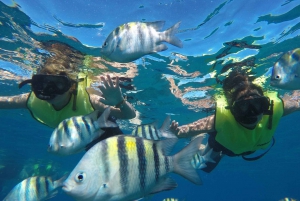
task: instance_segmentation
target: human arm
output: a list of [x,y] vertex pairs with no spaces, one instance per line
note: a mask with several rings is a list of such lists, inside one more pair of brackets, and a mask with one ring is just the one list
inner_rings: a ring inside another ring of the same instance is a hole
[[292,94],[285,94],[282,98],[284,106],[284,111],[283,116],[285,116],[294,112],[300,110],[300,90],[296,90],[295,92],[294,90]]
[[26,94],[22,94],[13,96],[4,96],[0,97],[0,109],[15,109],[26,108],[27,98],[28,100],[29,93],[24,93]]
[[178,126],[178,122],[172,121],[170,128],[174,133],[176,133],[179,138],[182,138],[193,137],[197,135],[202,133],[206,133],[215,131],[214,121],[215,115],[211,115],[211,116],[206,117],[186,125]]
[[119,86],[119,80],[117,76],[116,81],[115,85],[111,79],[109,75],[108,74],[105,80],[105,77],[101,77],[101,82],[102,80],[103,85],[99,86],[99,88],[101,92],[101,96],[94,94],[90,94],[90,98],[91,102],[92,103],[94,108],[99,110],[102,111],[109,106],[114,106],[112,107],[111,108],[111,115],[117,117],[115,118],[124,119],[130,119],[135,117],[136,115],[135,110],[131,104],[125,100],[122,94],[121,89]]

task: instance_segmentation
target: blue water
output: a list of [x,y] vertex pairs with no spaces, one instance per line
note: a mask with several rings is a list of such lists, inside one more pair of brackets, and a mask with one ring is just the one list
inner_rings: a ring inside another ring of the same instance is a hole
[[[124,91],[140,115],[133,121],[119,121],[121,128],[125,133],[130,133],[135,124],[152,122],[156,120],[161,124],[168,113],[181,125],[192,122],[207,115],[202,109],[207,107],[206,102],[214,93],[218,86],[214,77],[209,74],[215,71],[220,73],[226,65],[243,61],[250,58],[255,58],[253,69],[259,77],[265,74],[282,53],[300,46],[300,0],[250,0],[216,0],[212,1],[200,0],[195,1],[181,0],[128,1],[94,0],[83,1],[79,0],[68,1],[16,0],[19,10],[11,0],[2,0],[0,4],[0,95],[5,96],[28,92],[30,87],[19,90],[17,85],[22,78],[29,77],[38,65],[42,50],[38,51],[34,41],[55,40],[64,42],[85,53],[94,57],[100,57],[100,47],[110,32],[121,24],[132,21],[149,21],[166,20],[165,29],[181,20],[178,36],[183,42],[183,49],[167,44],[169,50],[136,60],[137,67],[133,77],[133,82],[136,88],[132,91]],[[173,197],[187,201],[195,200],[208,201],[215,200],[274,201],[288,197],[300,200],[300,159],[299,112],[282,118],[275,134],[276,142],[274,147],[260,160],[248,162],[238,157],[233,158],[225,157],[214,171],[209,174],[199,171],[204,185],[197,186],[174,174],[170,175],[180,184],[175,190],[160,193],[153,196],[152,200],[162,200],[168,197]],[[84,153],[66,157],[60,157],[49,154],[46,149],[52,130],[32,119],[28,111],[24,109],[0,110],[0,200],[2,200],[13,187],[28,176],[36,175],[48,175],[58,178],[72,170]],[[230,46],[226,43],[234,41],[259,46],[259,48]],[[52,200],[73,200],[61,191]],[[186,143],[182,139],[178,146],[182,146]],[[281,95],[288,91],[278,90]],[[178,58],[177,53],[187,58]],[[265,87],[271,88],[266,80]],[[109,67],[119,72],[121,70]],[[173,61],[174,66],[169,65]]]

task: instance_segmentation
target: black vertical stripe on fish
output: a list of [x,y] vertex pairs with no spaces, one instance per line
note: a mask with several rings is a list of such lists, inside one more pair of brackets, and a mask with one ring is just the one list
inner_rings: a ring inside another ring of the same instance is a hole
[[121,27],[117,27],[115,30],[114,34],[115,34],[116,37],[119,33],[120,29],[120,28]]
[[165,169],[167,173],[168,172],[170,171],[169,163],[168,156],[164,156]]
[[70,139],[71,137],[70,131],[68,126],[67,121],[63,121],[63,127],[64,133],[65,133],[67,138]]
[[45,178],[43,177],[37,177],[36,180],[35,184],[36,186],[36,196],[38,199],[38,201],[41,196],[41,194],[43,190],[43,185],[45,181]]
[[197,162],[198,160],[200,164],[201,163],[199,154],[196,154],[193,158],[192,162],[193,162],[194,167],[197,167]]
[[128,174],[129,176],[128,169],[128,156],[125,143],[125,139],[122,135],[117,138],[118,156],[120,164],[120,177],[122,189],[124,193],[127,193],[128,189]]
[[154,48],[155,45],[153,39],[154,41],[154,37],[152,37],[152,34],[151,29],[152,31],[151,27],[147,26],[146,27],[145,29],[147,29],[148,35],[148,37],[147,37],[150,41],[150,47]]
[[[155,139],[156,141],[155,136],[153,136],[152,127],[150,126],[149,125],[149,129],[150,139],[153,139],[151,140]],[[155,128],[154,130],[156,130]]]
[[155,177],[155,181],[157,182],[159,181],[160,173],[160,164],[158,152],[157,147],[155,142],[152,147],[153,152],[154,156],[154,163]]
[[48,195],[49,194],[51,189],[50,190],[50,185],[48,185],[52,182],[51,181],[48,176],[47,178],[46,176],[45,182],[45,186],[46,194]]
[[136,24],[139,26],[137,26],[138,34],[138,39],[139,37],[141,44],[140,42],[141,47],[144,47],[144,42],[143,38],[144,38],[143,34],[143,30],[141,24],[141,23]]
[[138,157],[138,166],[139,174],[140,186],[143,191],[145,189],[146,179],[146,166],[145,151],[144,143],[143,138],[138,138],[140,137],[136,138],[137,153]]
[[107,142],[108,141],[104,140],[100,143],[102,143],[101,152],[101,156],[103,162],[104,162],[103,166],[104,164],[104,174],[106,178],[104,179],[106,180],[108,179],[110,172],[109,170],[111,170],[109,169],[114,167],[109,167],[108,158],[108,147]]
[[159,140],[161,137],[159,134],[157,129],[154,129],[155,131],[156,140]]
[[85,118],[83,115],[82,120],[84,123],[86,129],[90,137],[92,135],[90,123],[87,121],[86,116]]
[[300,60],[300,56],[297,51],[295,51],[292,53],[292,57],[295,61],[299,62]]
[[80,127],[80,125],[77,120],[77,118],[73,118],[73,122],[77,132],[78,133],[81,140],[84,140],[84,136],[82,131]]
[[145,129],[145,125],[143,125],[141,126],[142,130],[142,137],[147,139],[147,137]]

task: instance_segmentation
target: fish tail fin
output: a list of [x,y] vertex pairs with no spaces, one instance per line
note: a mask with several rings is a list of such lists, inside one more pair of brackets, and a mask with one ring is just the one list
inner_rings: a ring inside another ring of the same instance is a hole
[[179,22],[177,23],[165,31],[163,33],[163,40],[171,44],[180,48],[184,47],[183,46],[182,41],[174,35],[178,32],[178,29],[180,25],[181,22]]
[[68,175],[65,175],[63,176],[59,179],[53,182],[54,188],[57,188],[63,186],[63,182],[64,182]]
[[99,123],[99,127],[102,128],[117,127],[119,126],[117,124],[113,122],[108,120],[108,118],[110,114],[110,109],[111,111],[110,107],[107,107],[103,112],[99,118],[98,118],[97,122]]
[[159,129],[161,133],[162,137],[167,138],[177,138],[177,136],[170,130],[170,126],[171,120],[169,114],[164,121],[160,129]]
[[206,163],[207,162],[216,163],[216,161],[212,159],[211,154],[212,156],[213,149],[211,149],[203,156]]
[[197,137],[197,138],[193,140],[184,148],[178,153],[173,156],[174,162],[174,172],[182,176],[190,181],[195,184],[200,185],[202,184],[202,181],[197,172],[194,168],[191,161],[192,161],[193,156],[199,151],[199,146],[202,142],[203,137]]

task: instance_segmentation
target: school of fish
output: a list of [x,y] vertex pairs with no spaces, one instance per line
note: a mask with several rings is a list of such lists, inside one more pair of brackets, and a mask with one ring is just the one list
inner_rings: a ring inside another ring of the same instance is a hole
[[[29,201],[39,201],[49,199],[57,195],[58,190],[61,186],[63,191],[76,200],[95,201],[130,201],[142,199],[163,191],[171,190],[177,187],[177,183],[168,174],[173,172],[180,175],[196,185],[201,185],[202,181],[195,169],[205,168],[207,162],[215,162],[210,158],[212,150],[204,154],[199,148],[202,142],[203,136],[194,138],[187,146],[174,155],[169,155],[179,139],[169,130],[171,118],[168,115],[161,127],[157,128],[156,123],[137,125],[130,135],[120,135],[108,138],[97,143],[86,152],[67,178],[65,176],[55,181],[51,177],[45,176],[30,177],[22,181],[13,188],[3,200],[8,201],[22,200]],[[164,20],[154,22],[130,22],[116,28],[107,38],[101,47],[101,56],[108,61],[123,62],[130,62],[149,54],[166,50],[168,47],[162,42],[166,42],[181,48],[183,43],[175,35],[179,29],[180,21],[164,32],[159,32],[164,25]],[[51,135],[48,148],[48,152],[59,155],[70,155],[84,151],[88,145],[101,136],[105,132],[101,128],[118,127],[115,123],[108,120],[110,113],[110,106],[101,114],[97,110],[87,115],[68,118],[60,123]],[[283,54],[273,66],[270,85],[277,88],[289,90],[300,89],[300,47]],[[163,201],[177,201],[177,198],[167,198]]]

